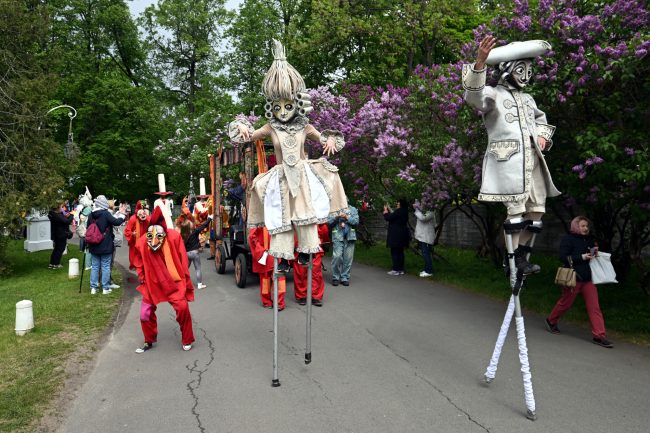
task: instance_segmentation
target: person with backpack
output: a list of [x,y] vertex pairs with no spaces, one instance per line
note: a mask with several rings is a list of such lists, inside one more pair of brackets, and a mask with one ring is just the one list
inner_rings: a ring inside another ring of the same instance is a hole
[[[122,225],[125,219],[124,217],[115,218],[108,210],[109,206],[108,201],[104,195],[99,195],[94,202],[93,212],[90,215],[88,220],[85,239],[91,254],[91,271],[90,282],[91,294],[96,294],[99,286],[99,273],[101,267],[102,280],[101,284],[103,294],[110,294],[111,262],[114,245],[114,236],[112,227]],[[125,204],[121,204],[119,211],[122,216],[125,212]]]

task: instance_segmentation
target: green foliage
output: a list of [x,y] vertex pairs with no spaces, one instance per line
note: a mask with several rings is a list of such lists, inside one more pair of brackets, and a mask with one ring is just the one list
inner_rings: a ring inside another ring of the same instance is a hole
[[223,27],[230,18],[230,14],[224,7],[224,0],[198,0],[190,2],[183,0],[160,0],[157,5],[149,6],[144,12],[139,21],[145,32],[146,45],[151,59],[150,66],[160,88],[164,89],[165,95],[172,105],[182,104],[190,115],[201,114],[200,105],[212,106],[210,100],[217,94],[223,98],[225,91],[219,87],[225,82],[219,76],[224,65],[216,47],[222,36]]
[[132,86],[123,76],[108,76],[86,91],[84,99],[92,103],[81,106],[79,110],[79,124],[82,128],[79,132],[80,150],[79,167],[74,185],[76,191],[84,191],[84,185],[88,186],[93,195],[102,194],[131,202],[151,195],[156,189],[156,167],[153,151],[154,146],[164,135],[168,127],[162,119],[162,111],[160,105],[145,88]]
[[176,192],[178,203],[188,193],[190,178],[194,178],[194,193],[198,195],[198,179],[202,177],[206,179],[206,186],[209,194],[210,170],[208,155],[215,153],[220,141],[224,141],[226,120],[231,117],[228,112],[225,117],[213,111],[211,111],[192,119],[184,118],[178,120],[176,124],[177,129],[168,139],[160,141],[155,148],[155,158],[158,173],[165,173],[166,177],[167,189]]
[[[53,58],[44,54],[49,42],[47,30],[49,21],[46,6],[11,0],[0,3],[1,15],[0,28],[0,240],[0,272],[4,266],[2,259],[5,237],[20,230],[22,219],[31,208],[49,208],[62,198],[67,170],[63,154],[63,145],[55,143],[45,125],[45,115],[48,99],[53,93],[57,80],[51,69],[55,64]],[[57,50],[52,47],[51,52],[55,55]]]
[[[23,250],[21,241],[11,241],[7,252],[12,273],[0,279],[0,359],[4,361],[0,365],[0,432],[36,432],[36,423],[63,384],[65,377],[62,367],[69,360],[74,359],[76,349],[93,347],[109,324],[118,306],[121,292],[118,288],[113,294],[90,297],[87,272],[84,276],[85,283],[83,293],[78,293],[79,279],[69,280],[66,269],[52,270],[47,268],[50,250],[26,254]],[[15,317],[15,304],[22,299],[32,300],[35,329],[21,338],[14,334]],[[75,257],[82,259],[77,247],[70,245],[68,255],[63,259]]]
[[493,30],[504,40],[533,39],[547,39],[554,48],[549,55],[537,61],[537,82],[533,88],[539,106],[545,111],[550,122],[557,126],[553,148],[549,153],[549,164],[555,183],[564,194],[562,202],[554,203],[568,210],[571,215],[584,213],[595,222],[596,234],[604,250],[613,252],[619,275],[623,279],[633,262],[646,273],[644,287],[650,287],[650,272],[644,263],[642,251],[650,245],[650,160],[648,156],[647,123],[650,113],[650,64],[647,57],[650,44],[650,15],[644,2],[616,0],[605,2],[591,2],[573,0],[565,2],[549,1],[530,8],[522,2],[494,23]]
[[460,46],[472,38],[472,29],[487,18],[478,8],[477,2],[456,0],[443,2],[426,2],[411,0],[336,1],[332,0],[313,1],[310,18],[303,28],[304,36],[296,39],[295,48],[299,69],[305,76],[309,85],[314,86],[345,80],[355,83],[378,85],[392,84],[399,85],[406,82],[416,65],[453,62],[457,59]]
[[236,17],[226,33],[232,45],[232,50],[226,54],[226,58],[229,70],[230,86],[235,89],[240,100],[240,105],[245,113],[254,112],[261,113],[263,110],[264,100],[261,94],[261,84],[265,73],[272,61],[271,48],[272,38],[279,38],[282,30],[277,11],[267,0],[245,0],[241,6]]

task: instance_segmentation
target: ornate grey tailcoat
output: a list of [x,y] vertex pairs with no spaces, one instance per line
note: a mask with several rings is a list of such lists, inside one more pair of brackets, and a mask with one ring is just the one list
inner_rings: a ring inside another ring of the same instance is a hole
[[475,71],[473,64],[463,66],[462,79],[466,102],[481,112],[488,135],[488,146],[484,155],[481,187],[478,199],[482,201],[497,202],[515,202],[527,199],[531,187],[534,158],[533,151],[538,155],[548,197],[558,196],[560,193],[553,183],[543,155],[537,143],[537,136],[543,136],[548,142],[546,150],[550,149],[552,143],[551,138],[556,127],[547,124],[545,113],[538,109],[535,102],[531,96],[501,82],[496,87],[486,86],[486,70]]

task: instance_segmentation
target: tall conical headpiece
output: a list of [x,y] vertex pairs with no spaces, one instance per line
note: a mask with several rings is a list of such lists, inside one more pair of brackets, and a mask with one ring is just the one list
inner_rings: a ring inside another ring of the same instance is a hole
[[285,99],[292,100],[296,98],[297,94],[306,90],[306,85],[301,75],[292,65],[287,62],[285,49],[281,43],[274,39],[273,55],[274,59],[272,64],[265,76],[262,85],[262,91],[266,98],[270,100],[276,100]]

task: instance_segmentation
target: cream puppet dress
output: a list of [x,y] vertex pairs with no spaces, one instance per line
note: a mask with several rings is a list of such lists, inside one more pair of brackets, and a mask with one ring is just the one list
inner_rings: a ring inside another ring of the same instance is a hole
[[302,77],[286,60],[284,48],[278,41],[274,41],[274,61],[263,82],[263,92],[266,98],[265,115],[269,122],[255,131],[250,122],[240,118],[229,124],[229,135],[233,141],[241,143],[270,138],[278,164],[267,172],[259,174],[253,181],[247,223],[250,228],[265,226],[271,235],[269,254],[276,258],[294,259],[294,226],[298,237],[298,252],[303,254],[319,252],[319,245],[316,224],[326,222],[329,216],[338,214],[347,208],[347,200],[336,166],[328,162],[324,156],[318,159],[307,160],[304,148],[305,139],[322,143],[326,156],[339,151],[345,146],[342,134],[338,131],[328,130],[321,133],[308,123],[307,115],[312,109],[309,95],[305,92],[306,88]]

